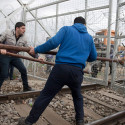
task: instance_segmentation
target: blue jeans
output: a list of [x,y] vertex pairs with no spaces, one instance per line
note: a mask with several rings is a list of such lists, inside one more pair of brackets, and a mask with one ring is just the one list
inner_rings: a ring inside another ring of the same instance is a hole
[[8,70],[10,65],[12,65],[18,69],[21,74],[22,79],[23,83],[23,85],[26,89],[28,86],[27,71],[23,63],[20,58],[12,57],[4,55],[0,55],[0,87],[1,87],[5,79],[8,78]]
[[83,72],[81,68],[65,64],[56,64],[52,70],[50,74],[48,79],[44,88],[40,93],[40,95],[36,100],[29,115],[26,119],[26,121],[30,122],[32,124],[36,122],[39,118],[40,116],[46,108],[50,102],[54,97],[62,88],[65,85],[67,85],[71,90],[72,95],[75,109],[76,115],[76,120],[82,120],[84,116],[83,105],[83,97],[81,93],[81,84],[83,80]]

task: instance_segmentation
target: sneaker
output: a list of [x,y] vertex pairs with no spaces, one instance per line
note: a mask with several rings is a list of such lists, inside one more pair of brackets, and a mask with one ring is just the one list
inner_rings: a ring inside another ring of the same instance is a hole
[[28,86],[29,87],[24,87],[23,90],[24,92],[29,91],[34,91],[34,89],[32,89],[32,88]]
[[76,125],[84,125],[84,120],[77,120],[76,123]]
[[20,119],[19,117],[18,124],[19,125],[32,125],[32,124],[25,120],[27,119],[25,117],[21,117]]

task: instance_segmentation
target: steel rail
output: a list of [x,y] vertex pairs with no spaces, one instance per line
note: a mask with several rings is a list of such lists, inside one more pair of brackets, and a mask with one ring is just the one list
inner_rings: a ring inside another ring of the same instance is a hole
[[119,112],[114,114],[103,118],[95,121],[91,123],[85,124],[88,125],[106,125],[110,124],[111,125],[112,122],[118,122],[118,120],[125,118],[125,111],[121,111]]
[[[70,0],[57,0],[59,1],[55,1],[51,3],[49,3],[35,7],[31,8],[29,8],[29,11],[33,11],[34,10],[39,9],[50,6],[61,3],[68,1]],[[27,10],[26,12],[28,12]]]
[[[72,11],[73,12],[68,12],[59,14],[55,15],[57,14],[53,15],[47,16],[36,18],[38,20],[46,19],[51,18],[53,18],[57,16],[59,17],[62,16],[67,16],[68,15],[80,13],[93,11],[103,9],[109,8],[109,5],[104,5],[106,6],[97,7],[85,9]],[[28,22],[35,21],[35,19],[30,19],[25,22]]]
[[[29,91],[27,92],[21,92],[12,94],[0,95],[0,102],[8,101],[21,99],[32,98],[36,97],[40,95],[40,91]],[[95,83],[93,84],[84,84],[81,86],[81,90],[83,91],[88,90],[92,90],[93,89],[103,87],[100,85]],[[67,87],[63,87],[65,88],[61,88],[63,89],[59,92],[64,93],[68,93],[66,94],[71,93],[70,89]]]

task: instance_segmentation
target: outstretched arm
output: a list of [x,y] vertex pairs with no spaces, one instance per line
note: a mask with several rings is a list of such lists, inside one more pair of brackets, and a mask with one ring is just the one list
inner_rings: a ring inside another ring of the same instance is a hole
[[53,49],[57,48],[59,45],[60,43],[61,45],[61,41],[62,42],[66,31],[66,27],[61,28],[59,31],[58,31],[56,35],[43,44],[36,47],[35,49],[35,53],[44,53]]

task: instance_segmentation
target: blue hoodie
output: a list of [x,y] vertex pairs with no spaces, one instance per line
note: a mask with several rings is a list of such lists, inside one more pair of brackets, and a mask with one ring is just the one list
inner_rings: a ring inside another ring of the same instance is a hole
[[60,29],[55,36],[48,40],[48,41],[41,45],[36,47],[35,49],[35,53],[44,53],[53,49],[54,49],[60,45],[59,50],[56,56],[56,64],[66,64],[73,65],[79,67],[83,69],[85,67],[86,63],[86,61],[90,62],[95,61],[97,57],[97,53],[95,47],[92,36],[88,34],[87,30],[85,26],[85,25],[78,23],[73,24],[75,25],[69,26],[65,26]]

